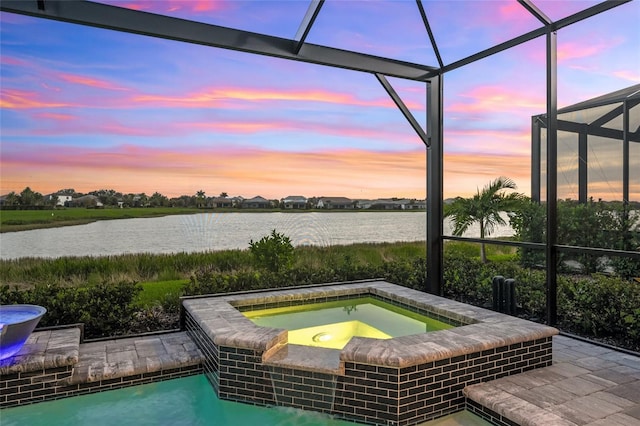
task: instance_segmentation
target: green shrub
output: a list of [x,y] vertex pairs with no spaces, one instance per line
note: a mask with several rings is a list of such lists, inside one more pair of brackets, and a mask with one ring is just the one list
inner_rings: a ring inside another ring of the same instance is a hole
[[565,278],[559,281],[559,310],[561,325],[576,332],[592,335],[598,337],[619,336],[637,343],[640,336],[640,286],[632,282],[616,277],[609,277],[599,274],[595,274],[590,277],[574,278]]
[[293,263],[294,257],[294,249],[289,237],[279,233],[274,229],[270,235],[264,237],[255,243],[252,239],[249,244],[250,253],[254,258],[256,263],[259,267],[264,268],[272,272],[278,272],[290,268]]
[[47,312],[40,322],[38,326],[53,326],[77,323],[85,323],[85,337],[90,338],[109,336],[126,333],[136,311],[134,301],[141,288],[138,284],[124,281],[119,283],[100,283],[83,286],[72,286],[64,287],[58,284],[45,285],[39,284],[28,290],[11,289],[7,286],[2,286],[0,293],[0,304],[8,304],[23,303],[39,305],[46,308]]
[[469,257],[456,250],[451,251],[447,250],[444,255],[444,293],[446,297],[467,303],[482,305],[490,301],[491,294],[490,285],[488,292],[485,280],[489,275],[485,271],[489,264],[484,264],[479,257]]

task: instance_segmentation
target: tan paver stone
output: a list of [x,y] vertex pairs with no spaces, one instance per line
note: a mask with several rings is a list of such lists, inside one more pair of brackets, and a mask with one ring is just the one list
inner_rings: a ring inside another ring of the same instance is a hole
[[629,408],[623,411],[623,414],[632,417],[636,419],[640,422],[640,405],[636,405],[634,406]]
[[604,388],[608,388],[613,387],[618,385],[614,382],[595,375],[593,374],[586,374],[586,375],[579,376],[584,379],[592,382],[599,385],[603,386]]
[[607,417],[609,418],[596,420],[593,422],[588,423],[584,426],[621,426],[622,424],[612,420],[611,417]]
[[582,411],[595,419],[604,418],[608,416],[622,411],[622,408],[617,405],[607,402],[592,395],[588,395],[583,397],[578,398],[566,403]]
[[122,351],[107,353],[107,363],[117,363],[139,358],[135,350],[129,350],[127,351]]
[[[634,380],[633,375],[623,372],[617,371],[617,368],[607,368],[609,369],[598,370],[590,373],[591,376],[595,376],[617,384],[621,384],[629,382]],[[623,367],[624,369],[628,369],[628,367]]]
[[594,397],[615,405],[623,409],[631,407],[638,404],[625,398],[620,397],[611,393],[607,391],[596,392],[596,393],[592,394]]
[[506,381],[513,383],[526,389],[530,389],[542,386],[549,384],[549,380],[539,377],[525,373],[523,374],[510,376],[500,379]]
[[553,385],[546,385],[530,389],[524,392],[513,394],[532,403],[533,404],[543,408],[547,408],[551,406],[561,404],[573,399],[577,397],[574,394],[566,391]]
[[573,422],[579,425],[583,425],[592,422],[598,419],[593,417],[592,417],[582,411],[569,403],[565,403],[548,408],[552,412],[563,418]]
[[554,373],[567,378],[574,377],[590,373],[590,370],[571,364],[567,363],[559,363],[545,368]]
[[516,394],[523,391],[527,390],[527,389],[513,382],[508,381],[501,379],[499,379],[492,382],[491,381],[492,385],[499,389],[512,394]]
[[614,371],[622,373],[626,375],[635,379],[640,379],[640,369],[638,369],[622,365],[612,368]]
[[591,357],[582,358],[575,361],[575,364],[581,367],[591,370],[591,371],[618,366],[619,364],[610,360],[603,359],[596,356],[589,356]]
[[500,404],[496,405],[493,411],[506,416],[513,421],[523,426],[530,426],[538,424],[544,424],[545,418],[552,417],[560,422],[560,417],[552,413],[546,412],[535,405],[516,397],[512,397],[502,400]]
[[606,419],[616,423],[611,424],[619,424],[623,426],[640,426],[640,421],[635,418],[623,413],[618,413],[613,415],[606,418]]
[[632,401],[637,404],[640,403],[640,381],[634,381],[616,387],[609,390],[608,391],[613,394],[622,398]]
[[604,389],[605,387],[599,384],[594,383],[584,379],[580,377],[572,377],[556,382],[555,386],[579,396],[584,396]]

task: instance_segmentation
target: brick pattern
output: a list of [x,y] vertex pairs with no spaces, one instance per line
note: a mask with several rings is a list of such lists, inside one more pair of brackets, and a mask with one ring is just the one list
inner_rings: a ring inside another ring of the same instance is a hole
[[254,350],[215,345],[193,318],[187,310],[185,314],[185,327],[189,335],[194,341],[204,355],[203,364],[203,370],[219,398],[229,400],[244,402],[259,405],[271,405],[275,403],[273,387],[268,368],[262,364],[262,352]]
[[[254,350],[215,345],[187,312],[185,324],[189,333],[205,355],[204,368],[220,398],[262,405],[281,405],[329,413],[344,419],[373,424],[402,425],[413,425],[464,409],[468,404],[462,392],[465,386],[552,365],[552,337],[509,345],[404,368],[389,367],[346,362],[344,376],[280,367],[262,365],[262,353]],[[511,425],[508,421],[485,413],[484,417],[499,425]]]
[[194,342],[203,354],[202,365],[202,369],[208,380],[211,384],[217,394],[219,395],[220,386],[219,373],[219,353],[218,348],[211,340],[193,318],[191,314],[185,310],[184,313],[184,328],[188,335]]
[[267,366],[262,365],[262,352],[254,350],[221,346],[219,350],[220,362],[220,384],[218,396],[222,399],[245,402],[260,405],[273,405],[275,401],[275,395]]
[[490,409],[479,404],[474,401],[467,399],[465,408],[469,411],[486,420],[494,425],[499,426],[521,426],[514,422]]
[[550,337],[533,341],[519,343],[405,368],[393,368],[354,363],[345,363],[345,376],[338,379],[338,383],[334,414],[347,419],[375,424],[412,425],[465,409],[465,399],[461,391],[465,386],[551,365],[552,359],[552,343]]
[[272,381],[277,405],[316,411],[330,414],[334,414],[334,403],[336,392],[337,380],[337,376],[331,374],[325,373],[306,371],[280,367],[271,367],[270,376]]
[[73,367],[69,366],[1,375],[0,380],[0,408],[16,406],[86,394],[121,388],[193,375],[202,373],[201,365],[189,366],[133,375],[129,376],[71,385],[61,385],[60,382],[66,382],[72,375]]

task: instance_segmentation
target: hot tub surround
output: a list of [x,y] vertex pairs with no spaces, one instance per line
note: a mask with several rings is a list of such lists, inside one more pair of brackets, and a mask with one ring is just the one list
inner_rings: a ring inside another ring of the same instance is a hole
[[[183,299],[184,326],[204,354],[204,370],[220,398],[256,404],[289,406],[329,413],[339,417],[373,424],[412,425],[463,409],[465,402],[462,390],[465,386],[551,365],[552,336],[559,332],[550,327],[377,280],[248,293]],[[260,309],[316,302],[322,302],[371,295],[408,309],[434,316],[458,326],[450,329],[383,340],[355,336],[342,350],[303,346],[289,344],[287,330],[257,326],[241,313],[240,309]]]

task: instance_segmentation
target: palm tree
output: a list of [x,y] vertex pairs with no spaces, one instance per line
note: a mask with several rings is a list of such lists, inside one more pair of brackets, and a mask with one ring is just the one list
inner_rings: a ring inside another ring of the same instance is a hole
[[[450,205],[445,208],[444,217],[452,217],[454,227],[453,234],[461,237],[471,225],[478,222],[480,229],[480,238],[483,239],[491,234],[497,225],[507,225],[500,213],[513,211],[518,207],[524,196],[519,193],[504,194],[504,190],[510,189],[515,191],[516,185],[514,181],[505,177],[499,177],[480,190],[471,198],[457,197]],[[485,243],[481,243],[481,261],[486,263]]]
[[197,206],[199,208],[203,207],[205,198],[205,192],[204,190],[200,190],[196,192]]

